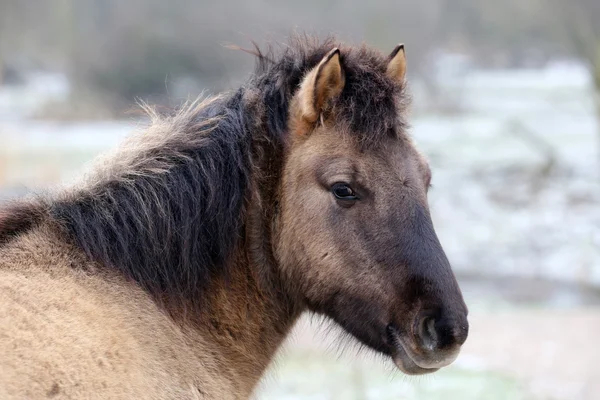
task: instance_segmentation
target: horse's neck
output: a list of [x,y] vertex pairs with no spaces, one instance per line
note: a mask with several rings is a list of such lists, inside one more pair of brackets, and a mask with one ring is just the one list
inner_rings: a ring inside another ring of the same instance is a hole
[[203,338],[213,342],[218,353],[217,359],[225,364],[223,369],[238,386],[240,392],[251,392],[265,371],[297,319],[301,311],[294,302],[284,296],[278,285],[272,266],[264,265],[272,262],[264,247],[269,247],[259,229],[248,233],[243,247],[236,252],[235,262],[230,274],[214,281],[210,288],[206,308],[201,320]]
[[[266,122],[263,126],[256,127],[253,154],[259,155],[254,161],[255,168],[253,188],[249,190],[251,198],[244,213],[245,217],[245,227],[244,238],[237,248],[234,265],[227,277],[216,281],[210,291],[210,309],[205,324],[231,368],[244,384],[252,390],[257,383],[303,310],[302,302],[298,299],[290,297],[290,291],[282,282],[272,248],[272,240],[274,240],[273,222],[277,212],[277,189],[283,161],[283,148],[277,140],[266,140]],[[262,107],[250,104],[248,112],[261,121]]]

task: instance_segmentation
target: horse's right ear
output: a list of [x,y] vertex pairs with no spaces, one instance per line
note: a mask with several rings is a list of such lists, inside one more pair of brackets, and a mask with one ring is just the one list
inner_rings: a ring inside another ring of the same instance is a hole
[[295,115],[295,118],[302,118],[307,124],[314,124],[333,99],[341,93],[345,82],[343,70],[340,59],[340,52],[338,48],[334,48],[321,60],[319,64],[307,73],[302,82],[299,90],[297,94],[297,101],[296,106],[300,115]]

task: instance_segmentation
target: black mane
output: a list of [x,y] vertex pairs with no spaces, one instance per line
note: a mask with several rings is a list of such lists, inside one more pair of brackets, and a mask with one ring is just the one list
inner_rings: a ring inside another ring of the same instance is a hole
[[[225,265],[240,235],[245,194],[250,181],[250,154],[251,136],[247,131],[240,91],[231,97],[214,102],[197,113],[185,112],[165,119],[162,123],[182,133],[161,147],[148,149],[148,154],[140,154],[142,173],[138,168],[83,192],[75,193],[68,198],[54,203],[51,207],[51,216],[62,224],[80,247],[93,259],[101,263],[118,269],[160,298],[182,298],[193,302],[200,299],[203,290],[214,273]],[[216,117],[220,118],[206,126],[200,121]]]
[[98,179],[88,186],[53,201],[48,206],[50,216],[90,258],[106,266],[117,269],[160,299],[178,298],[193,302],[199,301],[214,274],[224,273],[236,245],[244,235],[245,209],[254,180],[263,179],[253,187],[269,186],[262,195],[270,191],[264,204],[269,208],[280,171],[290,101],[303,76],[333,47],[340,47],[346,76],[346,85],[334,108],[354,133],[365,143],[374,142],[402,124],[397,108],[402,90],[385,77],[386,57],[365,47],[352,48],[340,46],[331,39],[319,43],[307,38],[295,40],[278,55],[274,51],[258,52],[258,67],[246,86],[203,107],[190,108],[172,115],[157,117],[150,131],[156,136],[157,129],[164,140],[153,146],[146,146],[130,160],[130,166]]

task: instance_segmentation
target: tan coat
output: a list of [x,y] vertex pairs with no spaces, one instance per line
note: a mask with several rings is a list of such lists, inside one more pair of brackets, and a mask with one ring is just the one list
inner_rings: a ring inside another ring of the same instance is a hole
[[[191,323],[176,324],[142,289],[114,273],[103,271],[86,261],[79,251],[63,242],[49,228],[41,227],[30,232],[0,248],[0,369],[0,399],[204,399],[247,399],[269,361],[268,357],[256,358],[250,354],[273,354],[281,340],[267,341],[272,345],[251,349],[253,340],[233,341],[232,337],[210,329],[200,329]],[[221,304],[224,311],[228,304]],[[213,315],[222,312],[215,309]]]

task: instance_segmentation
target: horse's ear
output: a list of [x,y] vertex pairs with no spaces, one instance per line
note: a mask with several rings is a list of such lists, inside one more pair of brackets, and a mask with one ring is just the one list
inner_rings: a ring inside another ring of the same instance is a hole
[[405,55],[404,44],[398,44],[394,49],[390,55],[388,64],[386,72],[389,78],[400,84],[403,84],[405,80],[406,68],[406,59]]
[[340,59],[340,52],[338,48],[334,48],[321,60],[319,64],[310,71],[304,78],[300,86],[298,94],[299,105],[302,118],[311,123],[316,122],[320,115],[329,104],[332,99],[340,95],[345,83],[344,74]]

